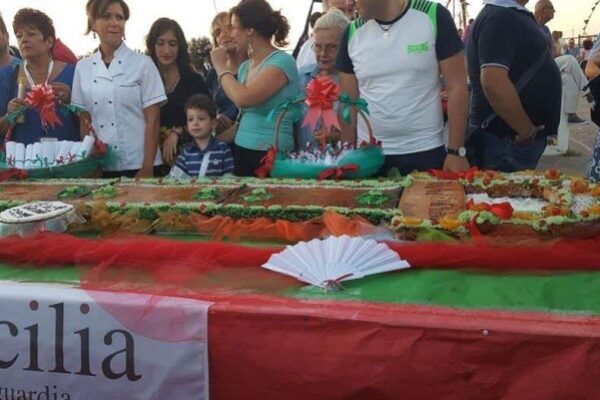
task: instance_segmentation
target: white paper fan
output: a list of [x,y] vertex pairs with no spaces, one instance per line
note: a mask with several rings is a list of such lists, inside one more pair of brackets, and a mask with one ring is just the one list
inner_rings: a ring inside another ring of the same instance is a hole
[[386,245],[362,238],[353,238],[345,235],[340,237],[333,237],[323,240],[316,239],[309,242],[301,242],[293,246],[287,246],[285,250],[272,256],[263,268],[291,276],[299,280],[325,289],[339,287],[339,282],[348,280],[359,279],[365,276],[409,268],[411,266]]

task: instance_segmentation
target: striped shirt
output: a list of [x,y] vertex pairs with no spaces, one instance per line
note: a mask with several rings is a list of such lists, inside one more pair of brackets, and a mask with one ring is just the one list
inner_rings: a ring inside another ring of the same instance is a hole
[[[217,139],[212,138],[205,150],[201,150],[194,141],[183,148],[174,165],[169,176],[173,178],[179,179],[188,177],[193,178],[201,176],[215,177],[233,173],[234,167],[232,153],[227,144]],[[206,171],[201,175],[204,158],[207,157]]]

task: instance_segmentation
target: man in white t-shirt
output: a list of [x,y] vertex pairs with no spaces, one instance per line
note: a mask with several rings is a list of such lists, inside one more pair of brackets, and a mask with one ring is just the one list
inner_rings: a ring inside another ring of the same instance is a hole
[[[297,57],[296,63],[299,70],[303,69],[308,66],[316,64],[317,61],[312,47],[314,43],[314,40],[312,34],[302,46]],[[352,20],[355,14],[355,0],[323,0],[323,11],[325,12],[331,8],[337,8],[344,12],[349,19]]]
[[[379,175],[384,176],[394,167],[404,174],[417,170],[440,169],[457,172],[468,169],[464,139],[468,109],[468,95],[463,45],[449,11],[437,2],[401,0],[356,0],[360,18],[351,23],[342,40],[338,56],[337,68],[341,71],[341,89],[355,99],[360,97],[368,101],[371,121],[375,137],[382,142],[386,162]],[[361,120],[353,120],[352,124],[343,126],[342,141],[353,141],[357,136],[359,142],[368,139],[366,124]],[[444,126],[441,102],[440,69],[447,88],[448,98],[449,135],[448,150],[443,143]]]

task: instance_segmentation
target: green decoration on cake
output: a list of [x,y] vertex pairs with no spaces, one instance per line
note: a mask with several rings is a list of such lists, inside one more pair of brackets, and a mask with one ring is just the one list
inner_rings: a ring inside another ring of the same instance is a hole
[[96,200],[101,199],[112,199],[118,196],[119,192],[118,194],[117,188],[113,185],[109,185],[93,191],[92,193],[92,197]]
[[391,199],[390,196],[378,190],[371,190],[361,194],[356,197],[357,203],[362,206],[380,206],[385,204]]
[[196,201],[197,200],[202,201],[213,201],[217,200],[220,196],[220,192],[218,188],[211,187],[207,187],[203,189],[195,196]]
[[56,195],[60,199],[74,199],[84,197],[90,194],[91,190],[87,187],[83,186],[71,186],[64,189]]
[[261,202],[269,200],[273,198],[273,195],[267,192],[268,191],[264,188],[259,188],[253,190],[250,195],[243,196],[243,200],[246,202],[250,203],[254,203]]

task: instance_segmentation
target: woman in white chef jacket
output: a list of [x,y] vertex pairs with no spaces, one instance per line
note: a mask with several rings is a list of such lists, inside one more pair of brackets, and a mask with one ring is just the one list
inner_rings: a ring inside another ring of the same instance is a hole
[[89,0],[87,4],[88,22],[88,33],[92,31],[98,36],[100,43],[98,51],[78,63],[76,67],[71,102],[86,109],[91,115],[93,125],[98,137],[109,146],[118,156],[118,162],[111,171],[105,171],[105,177],[117,177],[121,176],[141,178],[154,176],[157,167],[163,163],[158,150],[158,137],[160,126],[160,107],[166,100],[164,86],[157,69],[150,57],[132,51],[123,42],[126,22],[130,15],[129,8],[123,0]]

